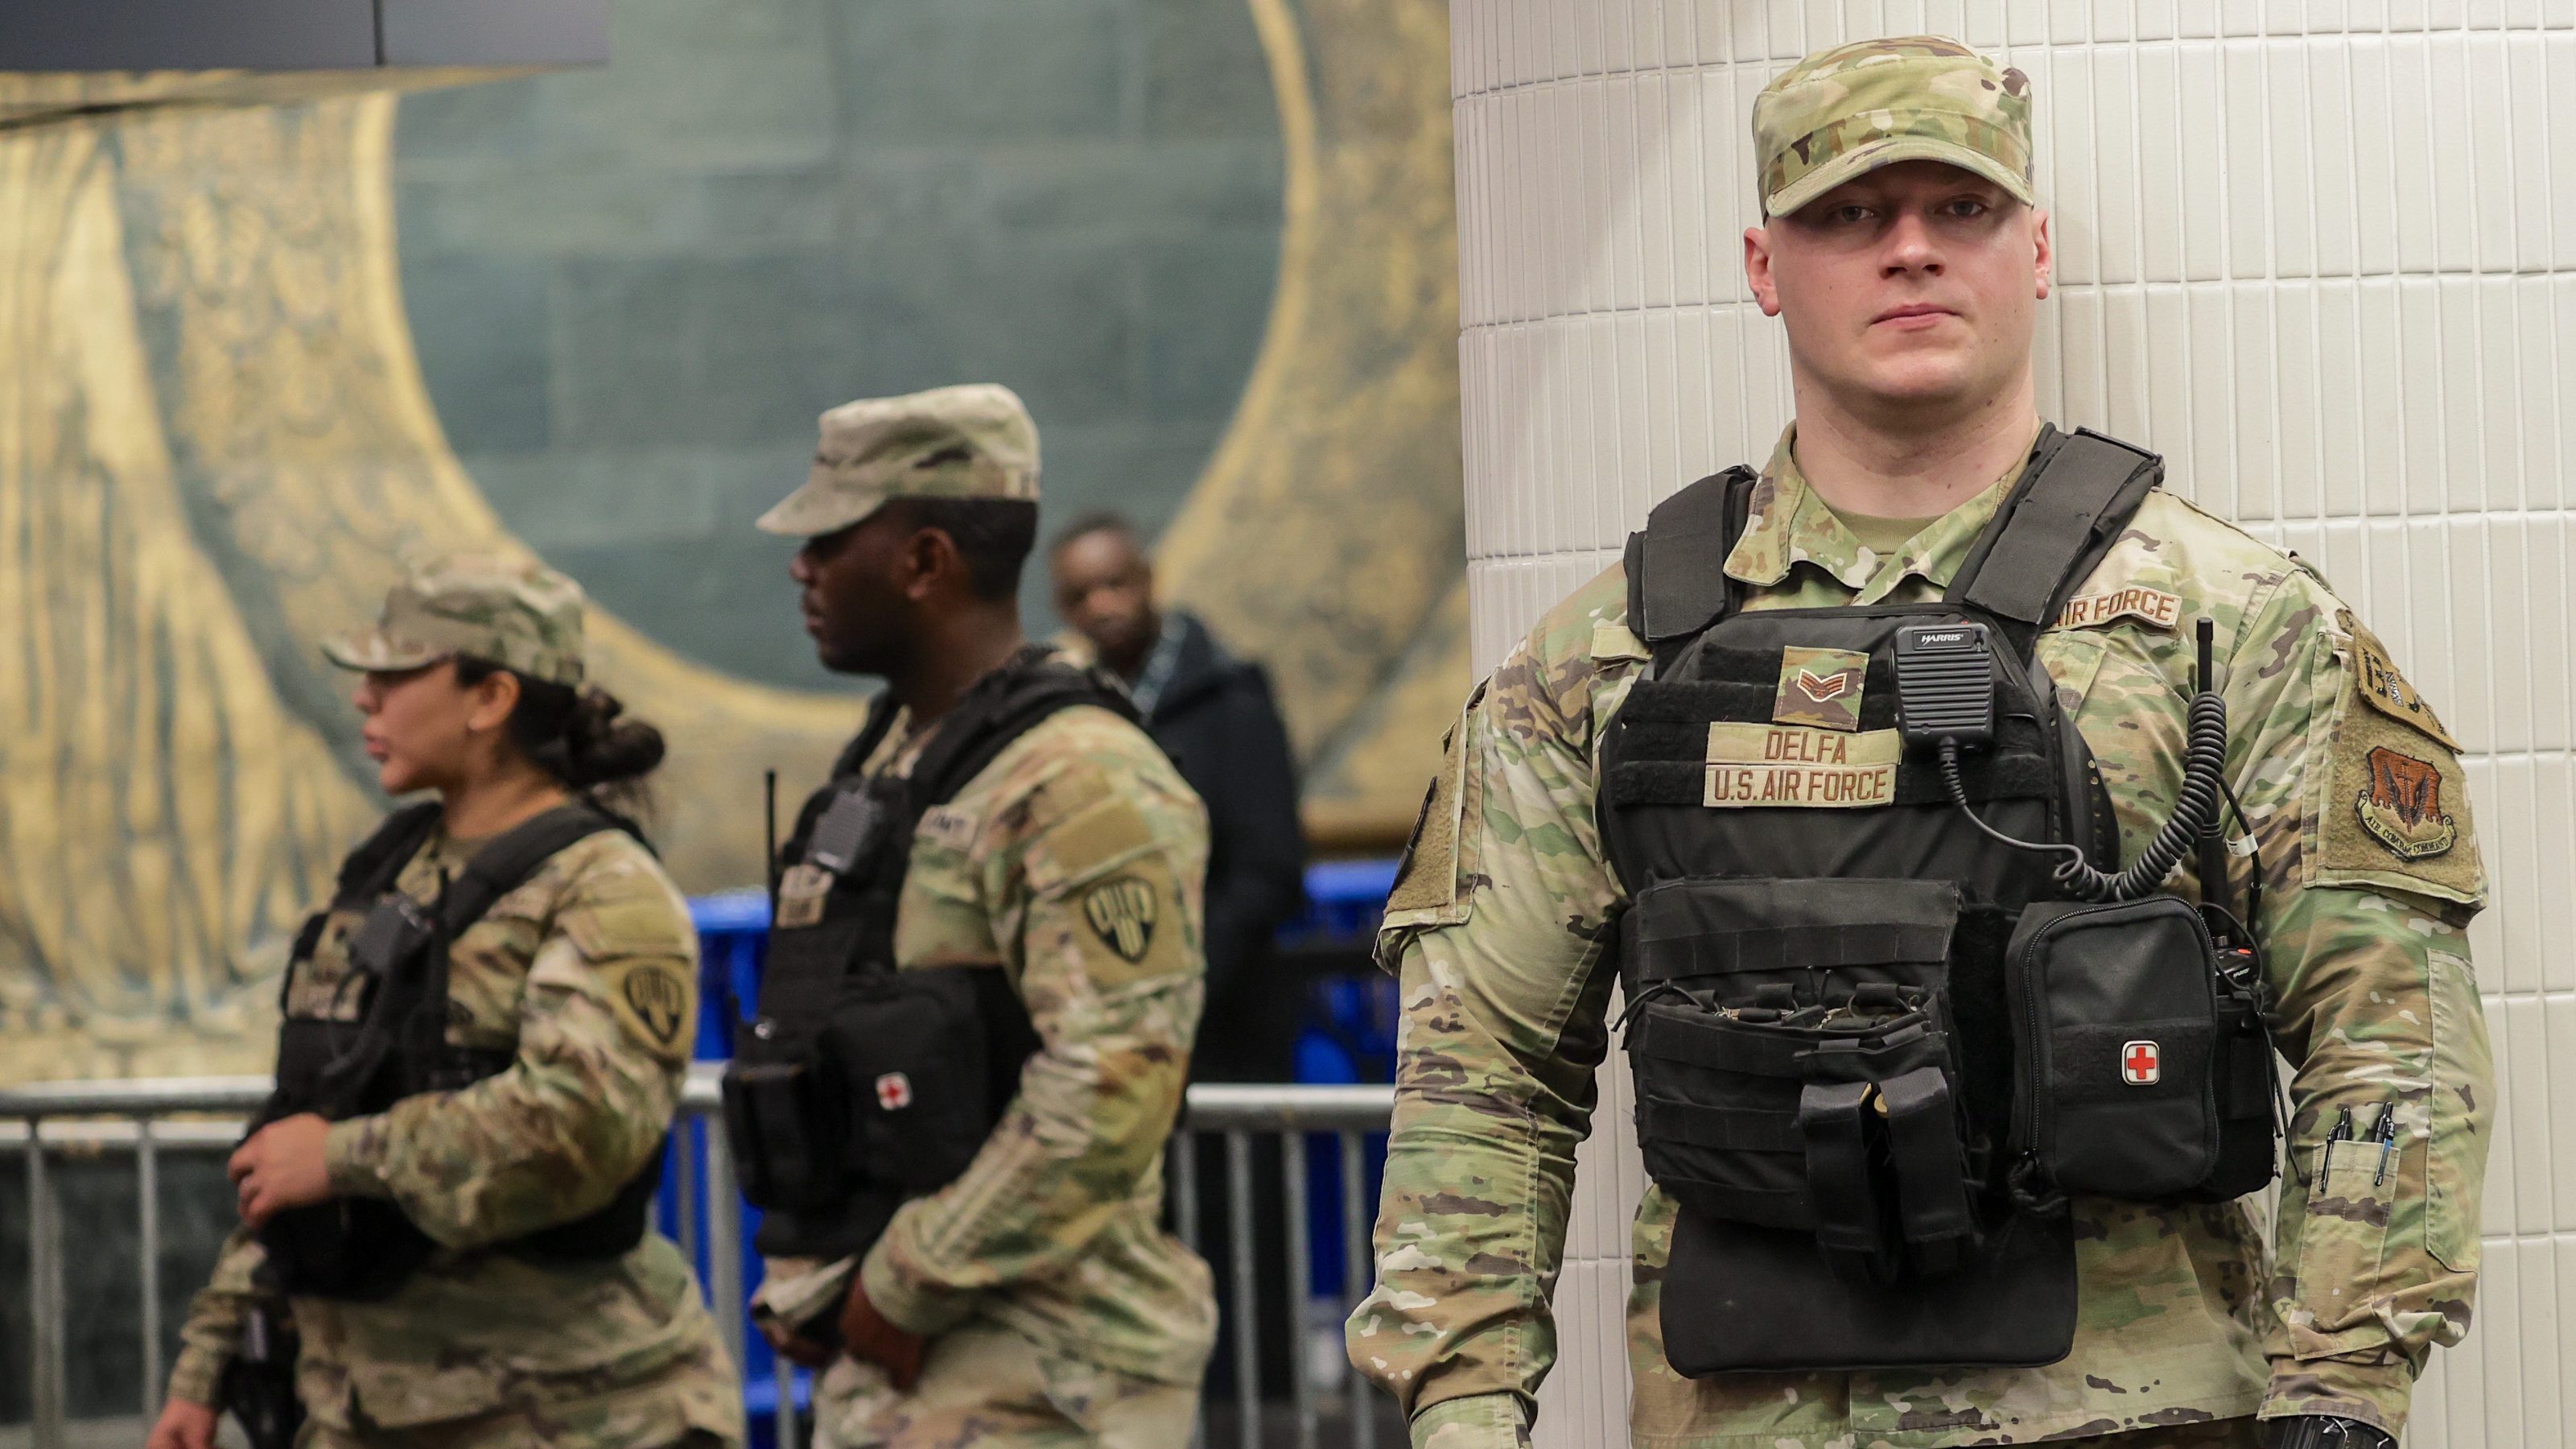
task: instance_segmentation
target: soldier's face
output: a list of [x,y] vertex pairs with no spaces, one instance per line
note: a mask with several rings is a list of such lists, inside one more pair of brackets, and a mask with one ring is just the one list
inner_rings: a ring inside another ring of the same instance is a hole
[[1104,528],[1069,539],[1056,549],[1051,560],[1057,610],[1067,623],[1092,642],[1104,659],[1121,664],[1141,654],[1150,645],[1159,625],[1154,608],[1152,569],[1133,538],[1119,530]]
[[824,667],[838,673],[885,675],[903,660],[912,631],[912,609],[901,573],[904,546],[914,531],[902,523],[897,510],[888,506],[850,527],[808,540],[790,561],[790,577],[798,586],[803,622]]
[[1747,277],[1763,312],[1783,319],[1795,372],[1847,408],[1883,424],[1933,424],[1992,402],[2022,385],[2029,374],[2036,303],[2048,294],[2051,258],[2047,215],[2021,204],[1993,182],[1942,162],[1916,161],[1885,167],[1836,188],[1800,210],[1745,233]]
[[380,789],[397,796],[423,790],[446,789],[466,784],[499,753],[499,728],[506,723],[518,693],[504,674],[493,674],[476,686],[461,685],[451,660],[402,671],[371,671],[362,675],[351,697],[363,718],[361,736],[367,755],[378,765]]

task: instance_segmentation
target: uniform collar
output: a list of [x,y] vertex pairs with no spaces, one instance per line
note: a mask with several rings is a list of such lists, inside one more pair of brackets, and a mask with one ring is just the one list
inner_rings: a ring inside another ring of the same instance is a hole
[[1759,589],[1780,585],[1799,564],[1811,565],[1855,593],[1850,603],[1864,605],[1885,601],[1909,578],[1920,577],[1936,588],[1946,588],[2002,501],[2028,464],[2028,453],[1989,488],[1926,527],[1892,555],[1881,555],[1862,544],[1804,478],[1793,456],[1794,421],[1782,435],[1751,496],[1745,530],[1725,562],[1726,575]]

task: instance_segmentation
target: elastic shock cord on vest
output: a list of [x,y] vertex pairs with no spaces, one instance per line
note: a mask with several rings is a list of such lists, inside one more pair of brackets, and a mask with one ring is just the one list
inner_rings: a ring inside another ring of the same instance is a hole
[[2173,814],[2135,861],[2115,875],[2091,865],[2078,845],[2025,842],[1994,829],[1975,814],[1965,793],[1957,740],[1945,737],[1937,743],[1943,781],[1954,803],[1975,827],[1997,842],[2016,849],[2062,857],[2052,875],[2072,896],[2099,903],[2137,900],[2155,892],[2217,818],[2223,792],[2227,723],[2225,703],[2217,693],[2204,690],[2189,701],[2184,776]]

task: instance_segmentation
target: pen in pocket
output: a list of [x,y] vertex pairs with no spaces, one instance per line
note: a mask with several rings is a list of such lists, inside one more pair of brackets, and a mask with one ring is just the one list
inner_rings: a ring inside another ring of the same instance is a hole
[[2371,1138],[2380,1144],[2379,1162],[2374,1173],[2373,1184],[2377,1186],[2384,1182],[2395,1146],[2397,1133],[2394,1118],[2394,1102],[2383,1105],[2379,1116],[2371,1131]]
[[2319,1175],[2321,1182],[2331,1172],[2332,1152],[2335,1144],[2352,1141],[2355,1135],[2351,1108],[2341,1108],[2337,1121],[2326,1138]]

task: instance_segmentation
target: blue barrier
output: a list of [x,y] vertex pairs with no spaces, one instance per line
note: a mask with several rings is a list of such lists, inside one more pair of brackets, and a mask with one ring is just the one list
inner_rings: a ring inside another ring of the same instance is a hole
[[[1292,1080],[1299,1083],[1380,1083],[1393,1081],[1394,1036],[1399,1000],[1394,979],[1364,964],[1349,971],[1319,975],[1308,983],[1292,1057]],[[1307,868],[1307,907],[1279,932],[1281,950],[1316,953],[1345,952],[1362,957],[1369,951],[1396,873],[1395,859],[1318,862]],[[1345,1269],[1342,1235],[1317,1229],[1309,1231],[1309,1294],[1328,1301],[1341,1290]],[[1343,1162],[1325,1138],[1314,1137],[1307,1153],[1310,1202],[1341,1201]],[[1364,1201],[1377,1201],[1384,1159],[1384,1135],[1374,1133],[1365,1144]]]
[[[730,1060],[736,1029],[748,1023],[757,1000],[770,918],[770,903],[762,890],[738,890],[694,898],[689,903],[700,941],[700,1010],[693,1056],[702,1061]],[[774,1352],[756,1330],[746,1328],[744,1376],[746,1405],[755,1447],[774,1442],[777,1380],[773,1372]],[[735,1244],[718,1245],[703,1233],[692,1246],[701,1283],[710,1281],[714,1252],[727,1250],[739,1254],[745,1294],[761,1283],[764,1263],[752,1243],[761,1221],[760,1210],[745,1202],[741,1210],[741,1236]],[[661,1191],[662,1221],[677,1222],[680,1157],[702,1174],[708,1161],[704,1133],[721,1128],[699,1118],[684,1128],[697,1135],[690,1152],[671,1155]],[[799,1369],[793,1377],[795,1407],[801,1412],[810,1408],[811,1374]],[[731,1183],[705,1184],[714,1191],[733,1192]]]

